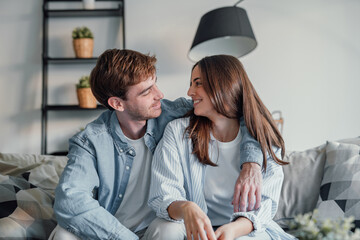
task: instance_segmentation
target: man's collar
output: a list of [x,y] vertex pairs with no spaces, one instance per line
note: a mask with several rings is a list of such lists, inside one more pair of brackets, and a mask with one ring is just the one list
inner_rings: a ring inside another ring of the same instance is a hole
[[113,130],[118,137],[119,137],[122,142],[127,142],[127,141],[123,132],[120,126],[120,124],[117,118],[116,111],[117,110],[114,110],[111,115],[110,122],[110,128],[112,132]]
[[[123,142],[127,142],[126,138],[122,130],[116,114],[115,110],[114,110],[111,115],[110,122],[110,127],[112,131],[114,131],[117,136],[119,136],[120,140]],[[156,132],[155,134],[156,123],[155,119],[151,119],[147,120],[146,132],[145,135],[149,135],[155,138]]]

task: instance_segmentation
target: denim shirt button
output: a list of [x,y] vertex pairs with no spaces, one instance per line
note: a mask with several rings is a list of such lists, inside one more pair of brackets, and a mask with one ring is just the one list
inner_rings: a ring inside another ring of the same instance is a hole
[[120,149],[121,154],[123,151],[123,149]]
[[133,152],[131,149],[129,152],[132,156]]
[[124,196],[121,194],[119,194],[119,198],[122,198]]
[[128,166],[126,166],[126,170],[129,170],[131,168]]

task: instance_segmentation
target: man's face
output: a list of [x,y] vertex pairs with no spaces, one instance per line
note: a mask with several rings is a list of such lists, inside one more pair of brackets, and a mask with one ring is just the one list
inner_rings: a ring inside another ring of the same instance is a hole
[[154,75],[135,85],[130,87],[127,92],[126,99],[123,103],[124,105],[124,112],[128,115],[130,119],[137,121],[141,121],[159,117],[161,113],[161,104],[160,100],[164,97],[163,93],[159,90],[156,84],[156,76]]

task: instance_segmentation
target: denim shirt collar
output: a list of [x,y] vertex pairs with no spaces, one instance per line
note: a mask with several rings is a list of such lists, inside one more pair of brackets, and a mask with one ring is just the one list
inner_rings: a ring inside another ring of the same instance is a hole
[[[114,110],[111,115],[110,120],[110,125],[109,129],[111,133],[111,134],[116,141],[114,141],[114,144],[117,149],[120,153],[129,151],[131,147],[131,145],[129,145],[127,140],[120,126],[119,122],[117,118],[116,111]],[[156,132],[155,130],[157,126],[155,119],[148,119],[147,122],[146,132],[144,136],[145,140],[145,144],[147,145],[152,152],[154,152],[156,145]]]

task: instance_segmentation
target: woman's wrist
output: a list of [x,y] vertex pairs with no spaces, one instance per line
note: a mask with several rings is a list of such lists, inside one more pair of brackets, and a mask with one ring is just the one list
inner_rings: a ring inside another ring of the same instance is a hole
[[236,229],[235,233],[236,237],[238,237],[242,236],[247,235],[253,231],[254,229],[252,221],[251,222],[248,218],[242,217],[240,217],[235,220],[236,221],[231,222],[233,225],[234,229]]
[[169,206],[167,210],[169,215],[172,219],[179,220],[184,219],[184,210],[187,209],[196,203],[194,203],[190,201],[173,201]]

